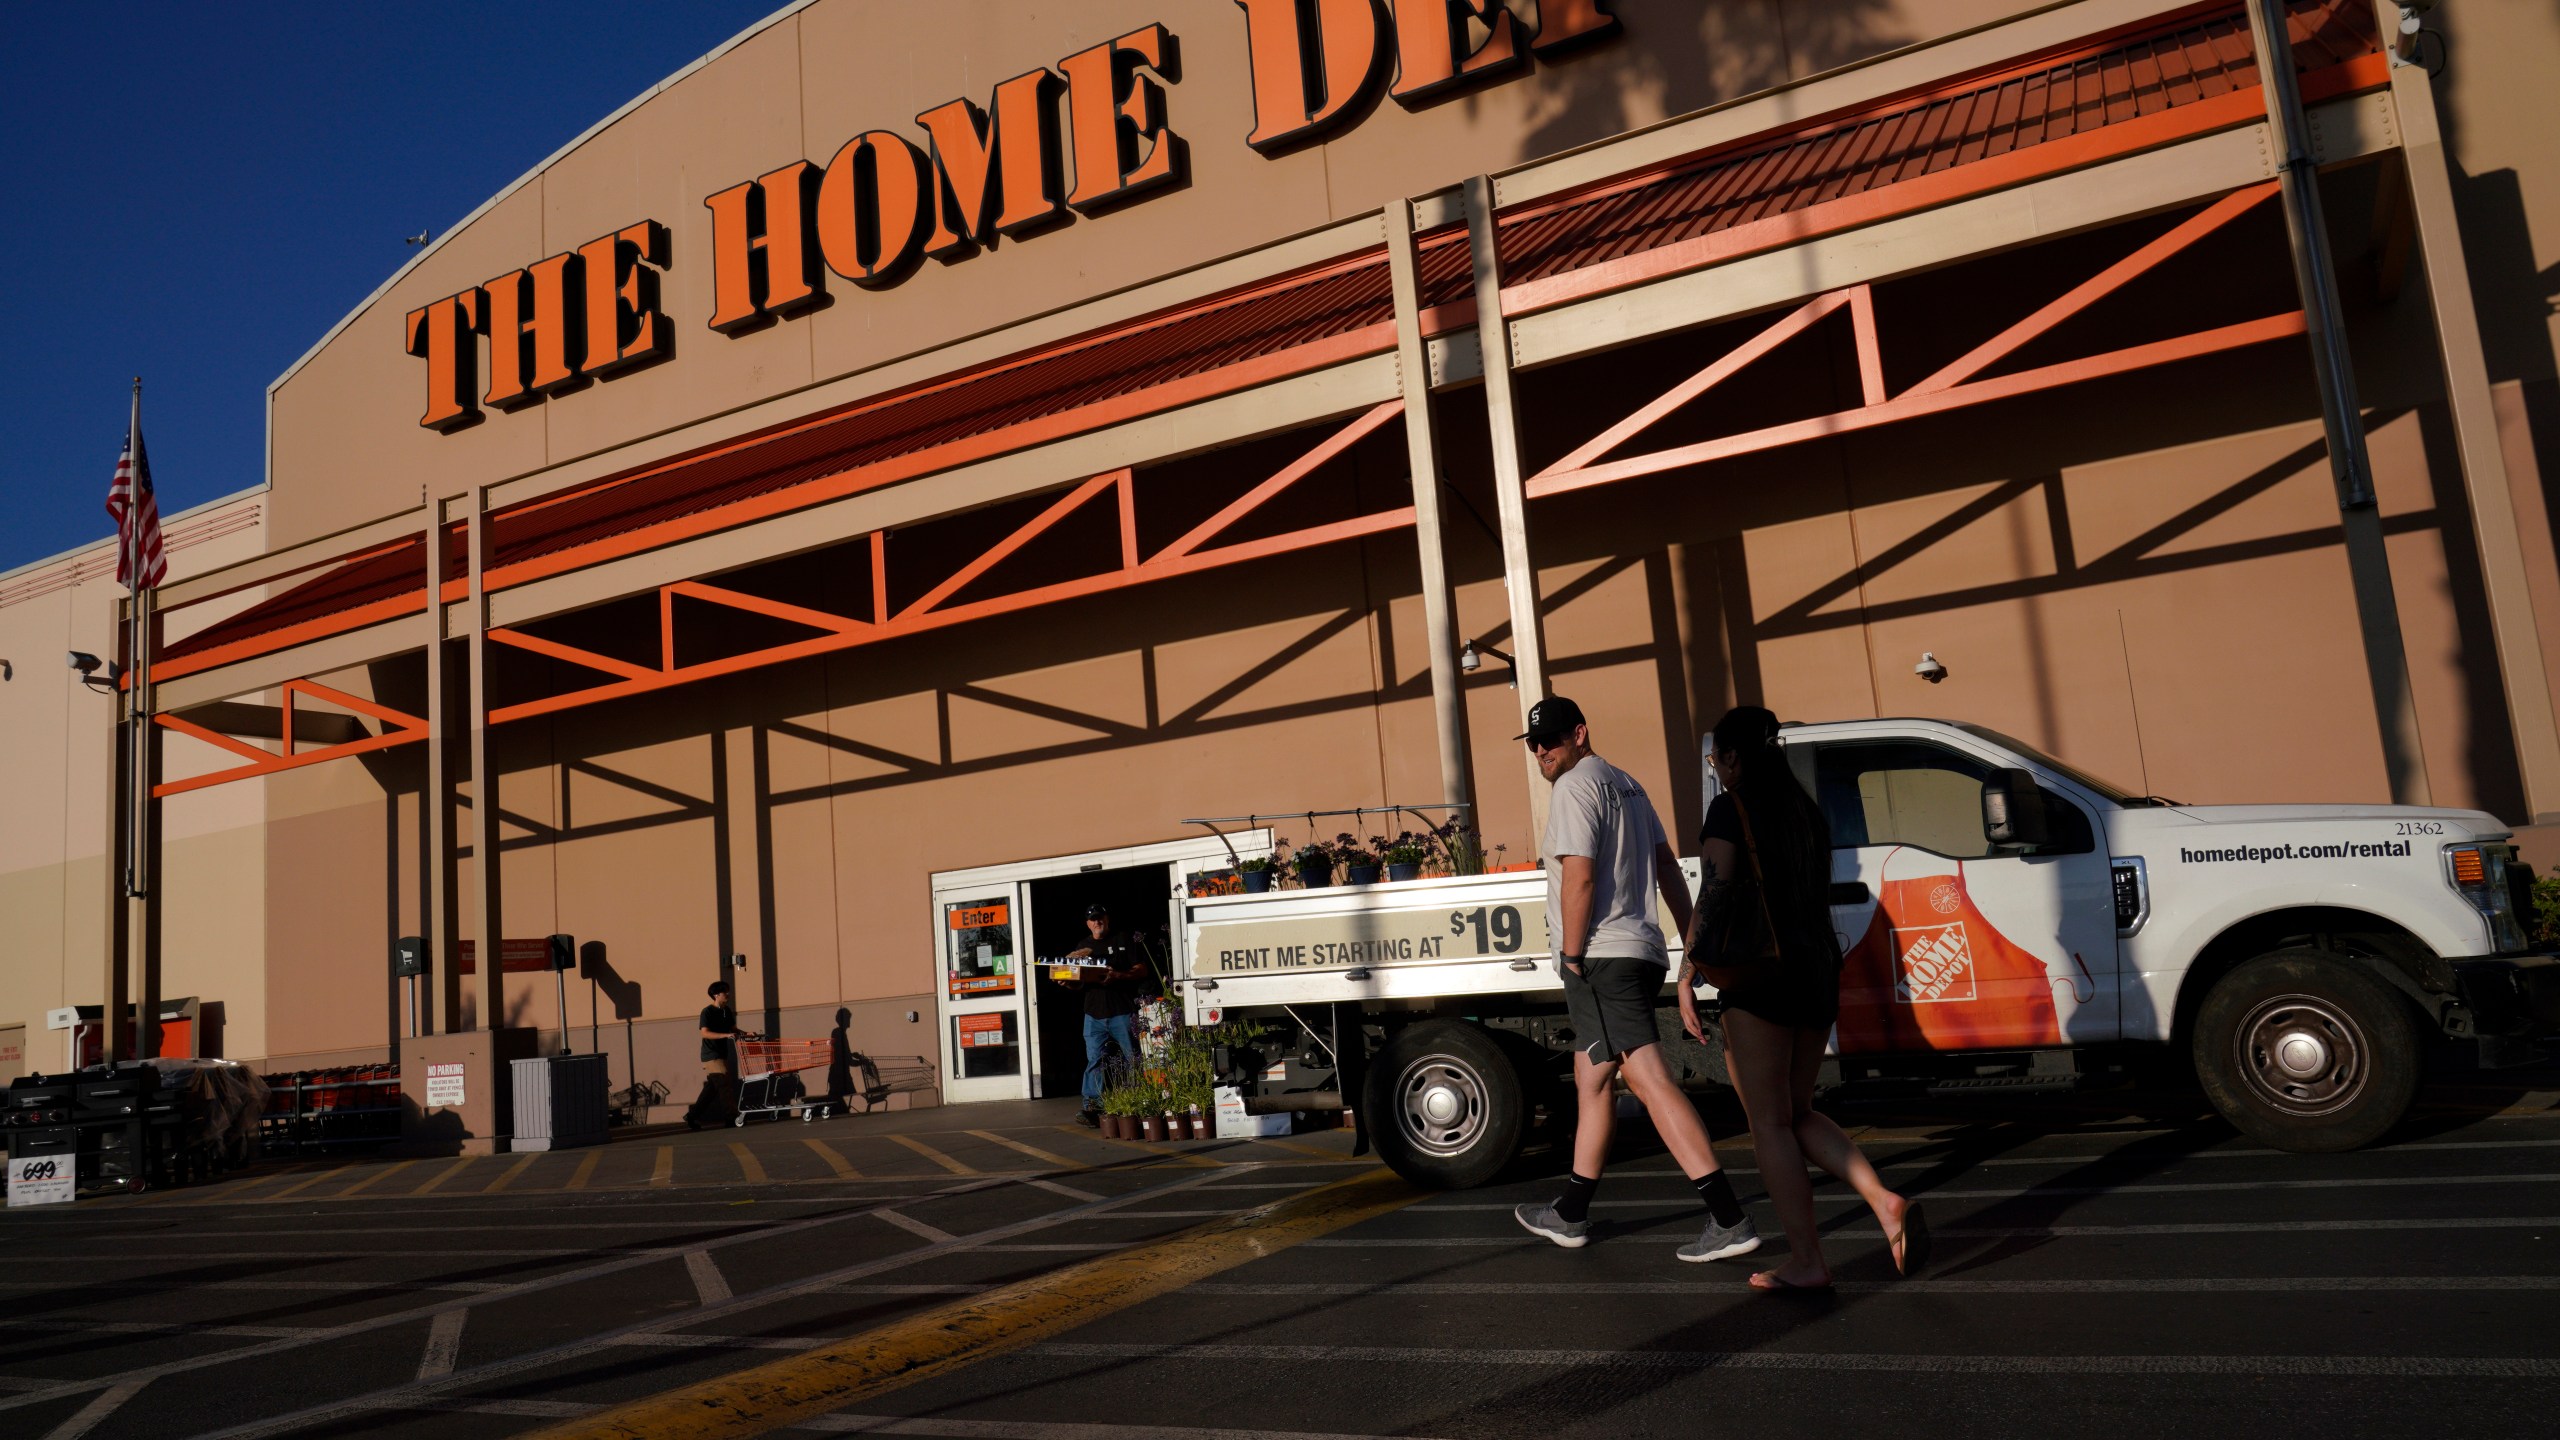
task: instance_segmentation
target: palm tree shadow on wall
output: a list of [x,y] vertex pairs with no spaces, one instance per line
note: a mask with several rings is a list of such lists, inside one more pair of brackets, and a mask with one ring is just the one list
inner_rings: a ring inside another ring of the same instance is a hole
[[[1738,98],[1913,43],[1890,0],[1720,0],[1661,9],[1624,0],[1614,7],[1626,21],[1616,36],[1540,61],[1526,137],[1516,160],[1534,159]],[[1686,17],[1667,12],[1692,9]]]

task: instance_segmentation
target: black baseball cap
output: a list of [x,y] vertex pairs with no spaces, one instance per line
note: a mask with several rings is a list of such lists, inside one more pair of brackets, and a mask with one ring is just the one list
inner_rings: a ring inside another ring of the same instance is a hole
[[1529,711],[1526,730],[1514,740],[1537,740],[1551,742],[1565,738],[1575,726],[1588,724],[1584,714],[1573,700],[1559,696],[1551,696],[1536,703]]
[[1110,918],[1111,913],[1106,905],[1096,902],[1087,906],[1085,912],[1085,918],[1089,920]]

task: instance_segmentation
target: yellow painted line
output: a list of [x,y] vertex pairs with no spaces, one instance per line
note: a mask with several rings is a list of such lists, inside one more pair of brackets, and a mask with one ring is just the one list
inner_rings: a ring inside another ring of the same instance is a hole
[[976,1169],[945,1153],[910,1136],[902,1134],[891,1134],[887,1138],[919,1154],[955,1174],[972,1175],[980,1173]]
[[1265,1137],[1251,1143],[1263,1144],[1336,1162],[1349,1162],[1361,1157],[1352,1157],[1347,1150],[1338,1152],[1312,1145],[1269,1137]]
[[265,1188],[279,1181],[290,1181],[290,1177],[302,1175],[306,1168],[297,1165],[268,1174],[249,1177],[215,1194],[200,1198],[190,1198],[186,1203],[192,1205],[203,1205],[237,1203],[254,1191],[261,1192],[254,1198],[267,1199]]
[[859,1173],[843,1155],[823,1140],[812,1138],[802,1142],[828,1164],[839,1179],[860,1179]]
[[1041,1162],[1066,1169],[1078,1169],[1089,1168],[1084,1164],[986,1130],[972,1130],[964,1133],[1002,1146]]
[[1078,1127],[1061,1125],[1060,1130],[1089,1139],[1098,1139],[1105,1143],[1161,1160],[1191,1165],[1197,1167],[1224,1168],[1223,1163],[1204,1156],[1176,1150],[1166,1150],[1163,1142],[1125,1141],[1082,1130]]
[[672,1146],[662,1145],[657,1148],[652,1174],[646,1184],[652,1187],[668,1187],[673,1181],[674,1151]]
[[732,1141],[728,1147],[738,1162],[744,1179],[749,1182],[763,1182],[768,1178],[765,1169],[743,1141]]
[[1383,1170],[1335,1183],[1201,1226],[1161,1242],[1122,1250],[976,1296],[959,1299],[844,1340],[532,1432],[546,1440],[733,1440],[788,1426],[1055,1336],[1307,1240],[1383,1215],[1423,1197],[1425,1193]]
[[401,1160],[380,1169],[330,1198],[344,1199],[355,1195],[418,1163],[414,1160]]
[[505,1190],[539,1158],[542,1152],[527,1152],[485,1187],[482,1193],[495,1193]]
[[261,1201],[273,1201],[283,1199],[318,1184],[322,1181],[335,1178],[357,1167],[349,1164],[321,1171],[281,1189],[259,1197]]
[[585,1189],[604,1152],[601,1148],[591,1150],[582,1160],[564,1188],[572,1191]]
[[454,1163],[430,1179],[423,1185],[409,1193],[414,1196],[431,1193],[473,1163],[479,1157],[471,1156],[461,1156]]

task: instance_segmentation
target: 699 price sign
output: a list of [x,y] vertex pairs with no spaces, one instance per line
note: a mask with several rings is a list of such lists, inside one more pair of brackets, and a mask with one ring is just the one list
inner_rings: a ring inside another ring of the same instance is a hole
[[7,1204],[11,1207],[69,1202],[74,1199],[76,1158],[67,1155],[11,1158],[7,1163]]

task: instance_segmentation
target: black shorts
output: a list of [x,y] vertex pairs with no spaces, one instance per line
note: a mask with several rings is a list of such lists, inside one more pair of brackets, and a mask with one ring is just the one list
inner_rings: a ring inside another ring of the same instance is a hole
[[1601,957],[1582,960],[1583,974],[1578,976],[1559,962],[1576,1047],[1596,1064],[1615,1062],[1660,1039],[1653,1014],[1666,979],[1667,965],[1630,957]]

